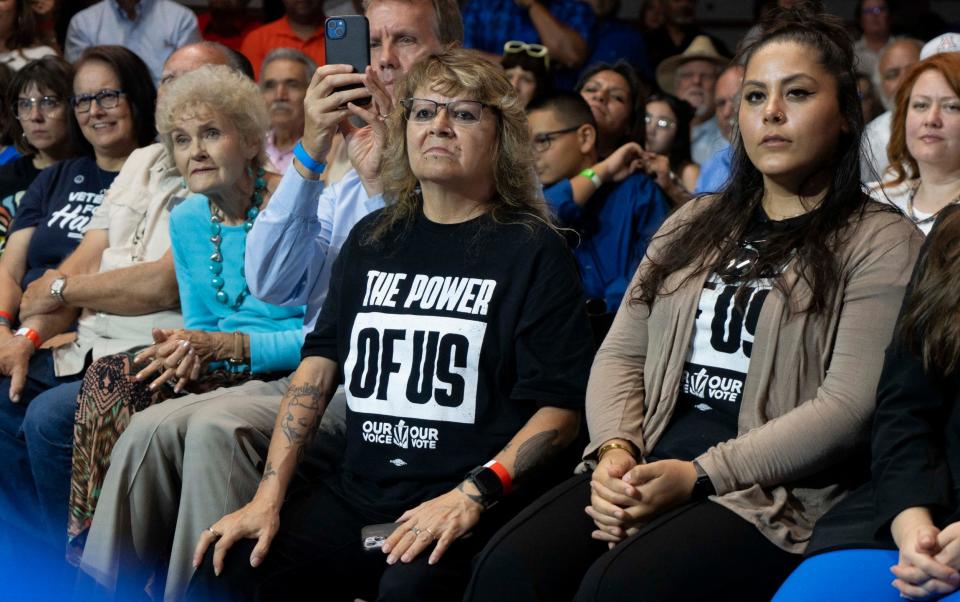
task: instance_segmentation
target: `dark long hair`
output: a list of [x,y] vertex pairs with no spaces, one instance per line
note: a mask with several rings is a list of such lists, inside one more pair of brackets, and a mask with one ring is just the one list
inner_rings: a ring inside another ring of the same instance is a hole
[[[111,68],[116,75],[119,83],[130,106],[138,148],[151,144],[156,139],[157,133],[155,123],[156,89],[148,68],[141,58],[123,46],[113,45],[88,47],[74,64],[75,73],[79,73],[83,65],[92,61],[102,62]],[[70,121],[72,137],[81,143],[89,155],[93,149],[83,136],[74,113],[71,111]]]
[[[840,19],[816,9],[816,5],[803,3],[794,9],[775,9],[763,23],[760,36],[741,50],[735,62],[747,65],[756,51],[774,41],[789,41],[802,44],[818,55],[819,63],[836,78],[839,108],[848,128],[837,140],[835,157],[825,161],[823,169],[830,169],[830,179],[826,195],[804,229],[770,234],[764,249],[773,265],[787,261],[795,253],[800,277],[812,290],[809,305],[790,309],[815,313],[825,310],[839,279],[840,268],[836,254],[842,231],[853,215],[865,211],[867,201],[860,184],[859,144],[864,125],[857,90],[851,41]],[[740,132],[736,130],[732,141],[733,153],[729,183],[714,201],[710,201],[694,216],[661,236],[674,236],[673,240],[646,264],[632,293],[633,301],[652,306],[657,296],[671,294],[678,289],[664,290],[667,276],[692,265],[692,277],[726,262],[731,258],[763,196],[763,176],[746,154]],[[783,278],[777,278],[775,285],[787,297],[790,293]],[[757,275],[747,273],[746,280]]]
[[958,300],[960,296],[960,278],[957,273],[957,267],[960,263],[960,211],[948,208],[945,215],[931,232],[928,238],[926,251],[921,260],[911,293],[906,300],[904,312],[897,330],[909,350],[922,357],[925,370],[947,375],[954,373],[960,361],[960,320],[958,314]]
[[664,102],[669,106],[675,117],[676,127],[674,138],[667,155],[672,170],[677,171],[687,164],[692,162],[691,154],[690,131],[691,122],[695,114],[695,109],[687,102],[665,92],[651,94],[646,100],[645,106],[655,102]]
[[17,16],[13,31],[6,42],[7,48],[11,50],[30,48],[36,46],[39,42],[36,24],[32,8],[27,0],[16,0],[15,4]]
[[579,93],[592,76],[603,71],[612,71],[622,76],[627,83],[631,96],[631,118],[628,124],[628,129],[621,138],[617,146],[633,140],[641,144],[645,143],[644,110],[644,101],[648,93],[648,89],[630,63],[624,60],[620,60],[612,64],[600,62],[589,66],[581,75],[575,89]]

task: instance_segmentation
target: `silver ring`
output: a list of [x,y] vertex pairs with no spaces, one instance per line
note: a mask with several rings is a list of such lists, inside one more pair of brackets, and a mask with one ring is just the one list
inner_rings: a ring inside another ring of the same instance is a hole
[[419,535],[422,531],[422,529],[420,529],[415,526],[414,526],[410,528],[410,531],[414,533],[415,536],[419,536]]
[[223,534],[217,531],[211,526],[204,530],[209,532],[217,538],[221,538]]

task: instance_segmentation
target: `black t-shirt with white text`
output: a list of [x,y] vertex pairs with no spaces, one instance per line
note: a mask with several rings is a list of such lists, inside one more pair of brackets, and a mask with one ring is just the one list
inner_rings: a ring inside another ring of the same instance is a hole
[[593,351],[583,295],[574,259],[561,236],[541,222],[497,223],[488,214],[461,224],[436,224],[419,214],[409,226],[395,225],[379,243],[364,243],[365,237],[382,212],[374,212],[355,226],[334,265],[329,293],[314,330],[305,340],[302,356],[323,356],[339,362],[347,397],[347,442],[342,468],[330,484],[349,501],[382,513],[398,513],[454,488],[469,470],[493,458],[542,405],[581,409]]
[[32,156],[22,156],[0,167],[0,254],[5,246],[7,232],[16,214],[21,199],[30,185],[41,171],[34,166]]
[[[721,278],[716,272],[708,275],[700,297],[674,412],[667,429],[650,454],[651,458],[694,459],[716,444],[735,438],[738,434],[738,419],[758,321],[764,303],[784,265],[768,266],[762,277],[745,282]],[[762,240],[774,231],[793,231],[804,227],[811,218],[811,213],[785,220],[771,221],[759,207],[747,227],[745,239],[753,241],[762,249]]]

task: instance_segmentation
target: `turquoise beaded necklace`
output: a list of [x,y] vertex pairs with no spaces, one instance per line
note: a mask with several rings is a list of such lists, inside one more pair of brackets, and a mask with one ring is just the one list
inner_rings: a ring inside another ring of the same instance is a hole
[[[221,304],[230,306],[232,310],[237,310],[249,294],[249,290],[246,283],[244,269],[244,260],[242,256],[240,272],[245,284],[242,290],[231,305],[229,296],[224,289],[226,280],[222,277],[223,265],[223,259],[221,251],[223,214],[219,207],[211,202],[210,235],[210,241],[213,246],[213,252],[209,258],[210,262],[211,284],[215,291],[215,298]],[[256,175],[254,189],[251,200],[251,206],[247,211],[243,226],[244,230],[244,238],[252,227],[259,213],[263,200],[263,193],[266,187],[263,168],[258,168]]]

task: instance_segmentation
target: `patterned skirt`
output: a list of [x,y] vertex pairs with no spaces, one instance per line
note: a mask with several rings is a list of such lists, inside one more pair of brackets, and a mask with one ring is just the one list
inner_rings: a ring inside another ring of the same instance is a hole
[[174,393],[172,385],[165,384],[152,392],[148,387],[152,379],[137,382],[133,376],[143,368],[134,365],[133,360],[139,350],[125,352],[101,358],[93,363],[86,372],[78,398],[75,416],[70,501],[69,499],[67,560],[76,566],[80,560],[86,538],[114,446],[136,412],[173,397],[206,392],[222,387],[234,386],[249,380],[250,375],[217,370],[206,373],[197,381],[192,382],[179,394]]

